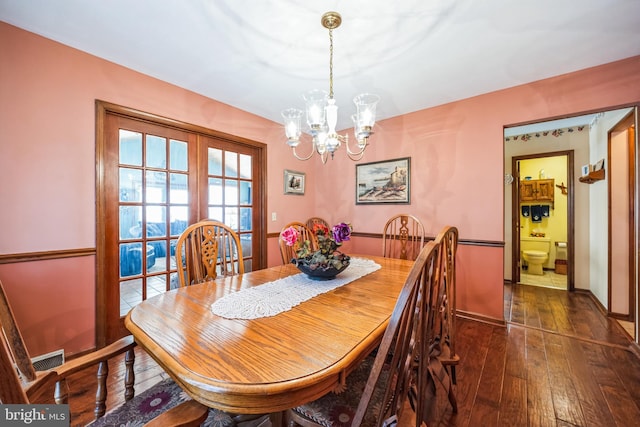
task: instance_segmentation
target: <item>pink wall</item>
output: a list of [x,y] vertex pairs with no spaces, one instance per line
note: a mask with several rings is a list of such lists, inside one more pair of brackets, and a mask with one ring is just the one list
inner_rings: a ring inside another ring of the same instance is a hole
[[[7,25],[0,22],[0,183],[0,200],[4,201],[0,216],[0,254],[95,247],[95,98],[248,138],[268,144],[268,232],[275,233],[287,222],[319,214],[332,222],[349,221],[357,232],[380,233],[387,217],[399,211],[416,214],[426,224],[428,234],[435,235],[446,223],[459,227],[461,239],[493,241],[498,247],[462,245],[459,252],[459,309],[502,320],[503,206],[503,126],[640,101],[640,57],[468,99],[379,122],[363,163],[408,156],[412,159],[411,205],[361,206],[354,203],[355,164],[338,155],[325,166],[318,161],[297,162],[286,148],[280,125]],[[56,328],[81,337],[92,335],[94,327],[95,282],[93,265],[85,265],[88,258],[29,264],[48,283],[52,294],[77,295],[81,311],[60,300]],[[31,324],[38,324],[35,313],[51,304],[34,282],[26,282],[12,266],[0,267],[0,280],[6,283],[15,306],[22,306],[20,316]],[[307,194],[302,197],[283,194],[283,168],[307,172]],[[345,247],[345,252],[379,253],[380,241],[360,237]],[[67,282],[49,280],[59,269],[80,270],[79,278]],[[280,262],[274,238],[268,244],[270,265]],[[71,344],[65,349],[71,353],[87,349],[85,344]],[[28,344],[43,339],[34,328]],[[63,313],[71,309],[78,317],[74,323]],[[69,342],[61,338],[49,351]],[[271,221],[271,212],[277,212],[277,221]]]
[[[0,211],[0,223],[7,225],[0,243],[0,254],[91,247],[95,246],[95,101],[98,99],[270,144],[268,153],[269,203],[283,207],[291,197],[295,197],[296,207],[312,215],[313,197],[283,196],[282,172],[284,168],[310,172],[312,163],[301,164],[290,157],[280,125],[196,94],[0,22],[0,45],[2,54],[0,72],[0,111],[2,151],[0,158],[1,177],[21,185],[0,187],[2,199],[11,201],[11,208]],[[24,238],[25,230],[34,220],[49,231],[35,239]],[[278,230],[285,219],[283,214],[272,230]],[[44,208],[47,216],[40,214]]]
[[95,320],[95,256],[87,256],[70,259],[61,259],[0,265],[0,276],[26,344],[32,357],[60,349],[64,349],[72,353],[92,348],[95,344],[94,328]]
[[[355,165],[339,156],[330,165],[316,166],[316,180],[330,182],[338,180],[347,185],[327,185],[316,188],[317,205],[324,210],[331,221],[349,219],[357,232],[380,233],[388,217],[397,212],[413,213],[425,223],[428,235],[435,236],[444,225],[458,226],[462,240],[484,240],[500,244],[504,241],[503,126],[539,120],[640,102],[640,55],[629,59],[471,98],[379,122],[363,162],[367,162],[407,156],[411,156],[411,205],[368,206],[354,205],[354,191]],[[457,264],[465,271],[458,276],[458,309],[497,319],[503,319],[503,248],[461,245]],[[381,243],[375,239],[364,239],[355,243],[357,253],[381,253]]]
[[[458,246],[458,250],[456,258],[457,300],[457,308],[467,313],[482,317],[494,319],[499,321],[503,319],[503,299],[502,293],[503,273],[502,269],[503,263],[502,255],[503,251],[501,247],[490,247],[467,245],[463,244]],[[343,246],[344,252],[349,254],[380,255],[382,251],[382,241],[377,238],[355,237]],[[430,236],[434,238],[437,233]],[[499,287],[494,285],[500,283]],[[500,297],[496,297],[498,292]]]
[[[283,196],[282,172],[284,168],[310,172],[311,164],[301,165],[289,156],[280,125],[196,94],[0,22],[0,198],[2,205],[0,212],[0,254],[8,254],[95,247],[95,100],[98,99],[270,144],[268,152],[269,212],[287,204],[292,196]],[[91,258],[65,259],[56,262],[26,263],[15,266],[0,266],[0,278],[10,294],[25,333],[25,340],[33,356],[65,346],[67,353],[75,353],[93,347],[95,325],[95,263],[86,263]],[[45,338],[40,330],[29,325],[38,324],[44,312],[54,327],[79,340]],[[76,311],[67,298],[60,297],[53,305],[50,295],[39,293],[38,287],[46,285],[52,294],[72,295],[84,309]],[[296,209],[310,217],[314,198],[310,197],[296,197]],[[20,272],[26,268],[39,279],[25,282]],[[269,231],[278,230],[285,219],[283,214],[276,223],[269,223]],[[59,278],[60,270],[82,272]],[[64,312],[71,311],[74,315],[73,319]]]

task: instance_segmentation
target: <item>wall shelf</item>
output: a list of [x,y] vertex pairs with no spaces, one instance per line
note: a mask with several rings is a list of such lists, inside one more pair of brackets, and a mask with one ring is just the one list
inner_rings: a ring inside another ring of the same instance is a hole
[[605,172],[604,168],[599,170],[590,172],[589,174],[585,176],[579,177],[579,181],[583,183],[591,184],[598,181],[606,179],[605,178]]

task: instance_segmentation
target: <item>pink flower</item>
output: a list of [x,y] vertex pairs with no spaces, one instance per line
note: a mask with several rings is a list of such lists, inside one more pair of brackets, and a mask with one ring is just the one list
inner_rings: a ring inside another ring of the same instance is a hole
[[285,229],[281,232],[281,237],[285,242],[287,246],[292,246],[298,241],[299,235],[298,231],[293,227],[289,227]]

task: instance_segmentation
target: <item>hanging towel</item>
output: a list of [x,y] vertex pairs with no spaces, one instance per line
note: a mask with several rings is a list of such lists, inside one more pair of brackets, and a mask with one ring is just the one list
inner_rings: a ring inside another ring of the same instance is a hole
[[550,215],[550,206],[548,205],[542,205],[542,212],[541,210],[542,217],[549,217]]
[[541,205],[532,205],[531,208],[531,220],[534,224],[535,223],[541,222],[542,218],[542,209]]
[[530,215],[530,206],[528,205],[525,205],[521,206],[521,213],[523,217],[529,217]]

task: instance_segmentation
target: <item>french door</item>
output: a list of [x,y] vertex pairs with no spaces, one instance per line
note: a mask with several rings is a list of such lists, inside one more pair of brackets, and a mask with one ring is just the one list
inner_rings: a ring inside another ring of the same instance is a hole
[[132,307],[144,300],[178,286],[175,259],[175,246],[178,236],[188,225],[206,218],[224,222],[238,233],[241,241],[246,272],[264,267],[266,243],[260,237],[265,235],[264,171],[266,155],[262,144],[189,126],[178,127],[174,121],[166,123],[164,119],[149,120],[149,115],[133,114],[108,104],[98,103],[97,190],[97,307],[96,338],[98,348],[127,334],[123,321],[124,317]]

